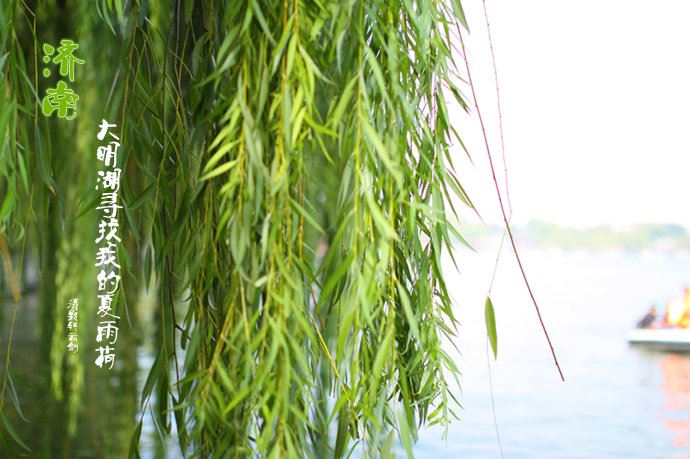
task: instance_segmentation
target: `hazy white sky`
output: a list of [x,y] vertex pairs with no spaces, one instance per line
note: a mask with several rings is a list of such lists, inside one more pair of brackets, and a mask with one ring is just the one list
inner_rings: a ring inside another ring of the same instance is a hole
[[[690,228],[690,138],[690,2],[675,0],[642,1],[604,0],[565,1],[555,0],[487,0],[499,75],[509,180],[515,223],[523,223],[534,217],[566,225],[587,226],[602,224],[625,225],[637,223],[680,223]],[[488,122],[494,157],[502,171],[492,70],[481,0],[464,1],[471,31],[468,52],[483,114]],[[486,221],[497,223],[500,219],[475,116],[459,120],[475,163],[460,162],[460,175]]]

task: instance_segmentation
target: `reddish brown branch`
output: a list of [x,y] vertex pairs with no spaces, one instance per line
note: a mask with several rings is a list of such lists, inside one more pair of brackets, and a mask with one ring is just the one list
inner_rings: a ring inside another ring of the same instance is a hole
[[467,77],[471,90],[474,104],[480,124],[484,142],[487,153],[493,179],[503,219],[519,268],[533,304],[535,308],[540,324],[548,344],[556,367],[562,380],[564,381],[564,376],[560,366],[553,346],[542,317],[537,303],[528,280],[518,252],[508,219],[498,183],[492,158],[485,126],[479,107],[475,89],[472,80],[469,64],[465,47],[461,32],[459,30],[459,35],[467,72]]

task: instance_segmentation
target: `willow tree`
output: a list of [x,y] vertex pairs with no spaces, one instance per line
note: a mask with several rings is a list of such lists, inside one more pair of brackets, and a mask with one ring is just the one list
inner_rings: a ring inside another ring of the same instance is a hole
[[[134,337],[151,333],[158,353],[142,389],[140,413],[150,409],[160,430],[171,434],[173,425],[183,454],[198,457],[282,456],[295,457],[345,457],[355,448],[368,457],[388,454],[400,443],[410,455],[420,425],[449,423],[456,403],[447,380],[459,374],[441,341],[455,336],[456,321],[441,266],[442,254],[461,238],[453,226],[454,202],[472,206],[453,170],[453,156],[461,152],[462,140],[449,121],[449,99],[466,109],[451,49],[466,22],[459,0],[264,0],[144,1],[100,0],[94,4],[59,1],[53,6],[28,1],[3,3],[0,63],[3,110],[0,121],[3,143],[0,152],[2,241],[8,240],[22,260],[28,234],[49,261],[42,264],[44,284],[62,283],[54,249],[66,256],[91,236],[91,222],[96,204],[89,179],[95,174],[93,161],[83,160],[65,166],[64,148],[49,147],[58,137],[84,158],[93,153],[93,141],[86,134],[108,113],[120,128],[124,215],[120,256],[127,274],[117,304],[121,317],[137,317],[137,296],[143,287],[156,292],[156,321],[153,331],[128,319]],[[38,111],[35,45],[46,35],[72,34],[92,58],[83,87],[89,117],[76,126],[64,120],[46,121]],[[45,288],[42,296],[48,312],[60,308],[54,289]],[[84,260],[71,266],[70,280],[93,268]],[[143,422],[140,414],[129,452],[135,456]],[[93,356],[85,345],[83,364],[93,367]],[[94,287],[85,283],[71,287],[75,294]],[[50,24],[51,15],[63,21],[62,29]]]

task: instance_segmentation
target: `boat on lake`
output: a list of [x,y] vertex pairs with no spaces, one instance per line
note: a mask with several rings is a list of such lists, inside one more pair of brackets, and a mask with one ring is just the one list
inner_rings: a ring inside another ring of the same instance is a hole
[[670,328],[637,328],[630,331],[628,335],[628,342],[632,345],[663,350],[681,352],[690,352],[690,328]]
[[681,296],[672,299],[666,304],[665,313],[661,316],[656,305],[652,305],[648,312],[637,323],[637,327],[628,333],[628,342],[633,345],[637,345],[656,349],[680,352],[690,352],[690,287],[685,287]]

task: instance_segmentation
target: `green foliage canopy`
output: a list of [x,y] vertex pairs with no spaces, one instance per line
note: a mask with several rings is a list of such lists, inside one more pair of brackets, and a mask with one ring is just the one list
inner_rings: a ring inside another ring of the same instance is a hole
[[[91,124],[108,113],[121,129],[124,215],[121,258],[128,273],[119,303],[125,315],[134,315],[139,289],[151,285],[157,296],[156,357],[143,388],[140,407],[146,410],[155,398],[155,423],[170,434],[174,420],[181,450],[191,456],[344,457],[357,447],[366,456],[388,455],[399,441],[409,455],[420,425],[450,422],[455,403],[447,378],[458,376],[457,367],[442,348],[443,337],[454,338],[456,323],[441,267],[441,255],[459,235],[451,223],[452,202],[471,204],[453,170],[451,145],[463,142],[449,121],[448,97],[467,110],[458,82],[451,44],[466,24],[460,1],[268,0],[139,1],[103,0],[95,2],[100,18],[84,5],[70,20],[84,49],[91,48],[92,75],[81,84],[91,103],[77,133],[69,122],[40,119],[33,49],[22,49],[19,29],[30,30],[36,39],[36,18],[48,8],[16,1],[3,2],[0,15],[5,22],[0,35],[0,133],[1,234],[19,248],[31,230],[49,231],[51,235],[36,242],[44,250],[73,250],[79,240],[89,239],[95,196],[88,185],[96,166],[87,159],[68,164],[49,145],[96,130]],[[90,141],[71,140],[76,149],[88,156]],[[134,433],[130,454],[136,455],[142,420]],[[110,57],[111,65],[95,66],[99,57]],[[65,25],[44,32],[64,33]],[[53,256],[43,270],[58,265]]]

